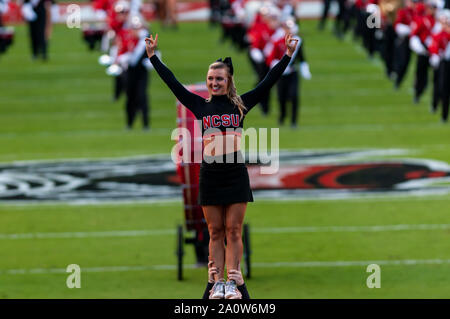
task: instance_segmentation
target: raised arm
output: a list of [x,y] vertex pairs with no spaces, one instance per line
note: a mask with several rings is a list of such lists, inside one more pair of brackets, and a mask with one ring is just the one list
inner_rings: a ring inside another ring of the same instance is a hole
[[266,76],[257,86],[257,87],[241,96],[245,106],[247,107],[246,113],[258,103],[260,102],[262,98],[264,93],[271,89],[271,88],[277,81],[281,76],[288,65],[295,50],[298,43],[298,39],[294,39],[291,34],[287,34],[285,38],[286,47],[287,47],[286,53],[280,61],[270,70]]
[[180,102],[194,113],[198,118],[198,108],[199,104],[203,99],[199,96],[193,93],[188,90],[176,79],[174,75],[160,60],[155,53],[155,51],[157,44],[158,35],[157,34],[154,40],[152,34],[149,38],[145,38],[146,44],[146,48],[147,54],[153,66],[161,78],[166,84]]

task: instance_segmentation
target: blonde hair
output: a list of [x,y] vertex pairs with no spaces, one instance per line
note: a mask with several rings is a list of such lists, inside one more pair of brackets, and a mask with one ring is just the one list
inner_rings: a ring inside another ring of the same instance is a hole
[[[242,99],[237,93],[236,87],[235,87],[233,75],[232,76],[229,68],[225,63],[221,62],[215,62],[209,66],[209,69],[224,69],[227,71],[228,77],[228,87],[227,96],[235,106],[239,109],[240,115],[240,119],[242,120],[244,115],[244,111],[247,110],[247,109],[244,104]],[[212,97],[210,93],[208,100],[205,101],[210,102]]]

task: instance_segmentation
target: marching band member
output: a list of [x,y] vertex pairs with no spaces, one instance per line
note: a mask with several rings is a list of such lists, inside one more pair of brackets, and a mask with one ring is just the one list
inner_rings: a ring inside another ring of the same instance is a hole
[[[257,73],[258,81],[261,81],[265,77],[269,70],[268,66],[265,62],[265,55],[264,51],[266,47],[270,42],[270,39],[278,25],[279,22],[280,12],[278,8],[271,6],[263,6],[255,17],[255,21],[249,29],[247,33],[249,41],[249,57],[252,65]],[[270,90],[264,94],[264,95],[260,103],[263,115],[267,116],[269,112]]]
[[21,10],[23,18],[28,22],[31,44],[33,60],[36,60],[40,55],[45,62],[48,58],[48,44],[51,34],[52,29],[51,14],[51,7],[53,3],[53,0],[25,0]]
[[446,122],[448,118],[450,95],[450,20],[450,10],[447,9],[443,11],[440,17],[442,27],[441,31],[433,35],[431,43],[429,47],[430,57],[430,65],[435,69],[438,74],[437,80],[435,84],[438,88],[439,92],[439,99],[433,101],[430,112],[435,113],[437,110],[439,100],[442,102],[442,113],[441,118],[442,122]]
[[272,37],[272,49],[267,57],[266,62],[269,67],[275,66],[283,56],[286,49],[286,45],[284,39],[286,34],[290,33],[294,35],[294,38],[298,40],[298,44],[290,62],[277,84],[278,94],[278,98],[280,109],[279,124],[282,125],[286,116],[286,105],[289,101],[292,105],[291,122],[291,128],[297,128],[297,121],[299,105],[299,84],[300,80],[298,76],[298,72],[296,66],[296,61],[300,61],[300,72],[303,78],[308,79],[312,78],[309,70],[309,66],[305,59],[303,50],[304,44],[301,38],[297,35],[298,31],[298,27],[293,18],[289,18],[277,29]]
[[397,12],[401,5],[400,0],[379,0],[380,15],[381,21],[381,29],[383,33],[381,44],[382,44],[381,55],[384,61],[385,65],[386,74],[388,78],[394,80],[396,75],[394,67],[395,60],[394,59],[395,55],[395,51],[396,33],[394,28]]
[[[415,80],[414,87],[415,92],[414,95],[414,103],[417,104],[428,83],[428,74],[429,58],[428,47],[431,41],[432,30],[435,24],[435,20],[436,4],[430,0],[426,5],[419,3],[416,8],[418,13],[414,19],[412,24],[410,42],[409,42],[411,50],[417,54],[417,59]],[[419,14],[424,11],[426,12],[422,15]],[[425,6],[425,10],[423,10],[422,6]]]
[[411,0],[405,0],[405,6],[399,9],[397,13],[396,19],[394,23],[394,27],[397,37],[395,44],[394,55],[395,55],[394,60],[395,61],[394,66],[396,75],[395,84],[395,88],[398,89],[402,82],[407,71],[411,55],[411,51],[409,47],[409,39],[411,32],[411,23],[413,22],[414,14],[414,2]]
[[149,34],[141,17],[137,16],[132,16],[128,24],[118,33],[118,51],[117,62],[124,71],[126,78],[125,84],[126,98],[126,121],[127,129],[131,129],[138,112],[142,113],[143,129],[149,130],[149,109],[148,105],[149,101],[147,94],[148,80],[148,70],[151,66],[146,56],[145,43],[145,39]]
[[[109,49],[111,58],[112,60],[116,60],[118,54],[117,52],[118,48],[117,44],[121,41],[118,38],[120,33],[123,32],[124,26],[129,17],[130,7],[129,2],[123,0],[119,0],[114,6],[114,9],[109,11],[107,20],[109,28],[112,31],[109,36],[112,44]],[[114,91],[113,100],[118,100],[120,96],[125,89],[126,85],[126,74],[123,72],[119,72],[114,78]]]

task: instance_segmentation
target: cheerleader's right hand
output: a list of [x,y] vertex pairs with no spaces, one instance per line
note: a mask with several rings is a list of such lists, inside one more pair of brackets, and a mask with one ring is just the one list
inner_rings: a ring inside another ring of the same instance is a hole
[[155,37],[154,40],[152,35],[150,35],[150,38],[145,38],[146,46],[146,51],[149,58],[151,58],[155,53],[155,52],[157,45],[158,35],[157,33]]

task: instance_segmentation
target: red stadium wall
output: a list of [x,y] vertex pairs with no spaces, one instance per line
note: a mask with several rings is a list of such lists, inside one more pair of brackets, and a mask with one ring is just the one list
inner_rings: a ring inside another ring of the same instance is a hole
[[[201,1],[197,1],[195,2],[178,2],[177,7],[178,15],[181,16],[180,20],[195,20],[196,13],[200,20],[209,10],[209,6],[207,2]],[[65,3],[58,3],[59,19],[55,23],[63,23],[67,14],[67,7],[72,4],[81,6],[82,16],[87,15],[88,19],[94,13],[90,3],[82,2],[84,3],[74,2],[67,2]],[[23,22],[21,11],[21,7],[15,3],[9,3],[9,11],[4,15],[3,20],[5,23],[12,24]],[[144,3],[142,7],[142,13],[147,21],[155,19],[155,6],[151,3]],[[189,15],[193,17],[192,19],[183,18],[183,15]],[[85,22],[85,19],[81,20]]]
[[[206,21],[209,17],[209,5],[208,1],[178,1],[177,5],[178,17],[179,21]],[[66,21],[67,13],[67,7],[72,4],[76,4],[81,7],[82,17],[82,22],[92,22],[94,15],[94,11],[89,2],[59,2],[58,5],[59,6],[58,10],[59,16],[54,23],[63,23]],[[308,19],[320,17],[322,8],[322,0],[299,0],[296,10],[297,17]],[[3,17],[3,21],[7,24],[13,24],[22,23],[23,21],[20,10],[20,6],[15,3],[9,2],[9,10]],[[153,3],[147,3],[149,2],[143,4],[142,13],[146,20],[150,21],[155,19],[155,7]],[[337,10],[337,5],[333,2],[331,6],[330,13],[335,14]]]

